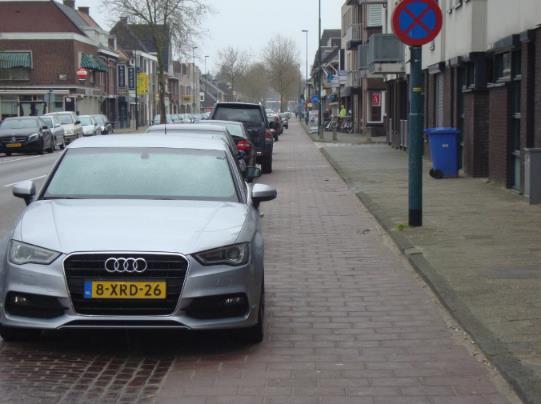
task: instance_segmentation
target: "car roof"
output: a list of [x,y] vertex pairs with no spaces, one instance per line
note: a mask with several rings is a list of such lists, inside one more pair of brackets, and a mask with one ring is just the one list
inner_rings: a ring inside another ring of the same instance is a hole
[[20,116],[18,117],[7,117],[3,120],[19,120],[23,119],[24,120],[37,119],[40,117],[36,116]]
[[209,125],[216,126],[220,124],[227,125],[233,125],[244,126],[242,122],[236,121],[215,120],[214,120],[207,120],[201,125]]
[[222,139],[201,138],[186,136],[178,136],[134,133],[132,134],[97,136],[79,138],[68,146],[67,149],[86,148],[124,148],[128,147],[135,148],[162,148],[185,149],[208,150],[226,150],[228,147]]
[[57,112],[51,112],[44,115],[52,115],[69,114],[75,114],[74,112],[70,111],[61,111]]
[[173,124],[163,124],[150,126],[146,131],[164,131],[169,130],[173,131],[175,130],[190,131],[190,130],[198,132],[206,131],[213,132],[226,132],[226,128],[216,125],[204,124],[200,124],[177,123]]

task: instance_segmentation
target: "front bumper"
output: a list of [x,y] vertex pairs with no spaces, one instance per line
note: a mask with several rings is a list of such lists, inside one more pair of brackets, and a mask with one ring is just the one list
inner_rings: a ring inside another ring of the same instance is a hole
[[[194,330],[232,329],[250,327],[257,323],[258,312],[263,274],[262,266],[251,262],[242,267],[219,266],[205,267],[192,258],[187,256],[188,266],[178,301],[173,313],[165,315],[94,315],[81,314],[77,312],[68,288],[68,283],[63,263],[66,256],[62,256],[48,266],[30,264],[19,266],[4,261],[4,269],[0,274],[0,324],[7,327],[30,328],[46,330],[93,328],[103,329],[126,328],[145,329],[160,328],[178,328]],[[27,315],[15,315],[8,301],[14,294],[34,296],[56,300],[62,308],[61,313],[51,318],[40,318]],[[195,311],[195,305],[208,300],[212,301],[230,296],[244,296],[246,304],[240,315],[230,315],[210,318]]]
[[7,147],[6,145],[11,143],[0,142],[0,152],[17,153],[25,153],[40,152],[43,148],[43,138],[40,137],[32,141],[18,142],[17,143],[22,145],[19,147]]

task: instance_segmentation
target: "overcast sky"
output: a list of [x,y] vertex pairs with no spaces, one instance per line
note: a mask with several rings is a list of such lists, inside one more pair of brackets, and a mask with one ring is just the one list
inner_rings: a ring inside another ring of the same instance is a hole
[[[312,63],[317,45],[318,33],[318,0],[207,0],[215,12],[205,20],[206,37],[199,46],[197,51],[199,67],[204,70],[204,55],[210,55],[208,67],[212,72],[217,58],[218,50],[231,46],[246,50],[256,58],[269,40],[274,35],[281,34],[297,41],[303,74],[305,69],[305,34],[300,31],[309,28],[309,63]],[[340,9],[345,0],[322,0],[322,22],[323,28],[340,29]],[[90,13],[104,29],[109,29],[112,23],[106,12],[101,5],[101,0],[76,0],[76,6],[90,6]]]

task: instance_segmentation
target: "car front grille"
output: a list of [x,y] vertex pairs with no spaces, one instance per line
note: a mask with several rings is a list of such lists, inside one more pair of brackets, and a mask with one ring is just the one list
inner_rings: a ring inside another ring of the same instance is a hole
[[0,142],[4,144],[17,143],[25,143],[27,140],[27,136],[8,136],[0,138]]
[[[180,297],[188,266],[187,260],[181,255],[124,253],[120,254],[110,253],[108,254],[77,254],[69,256],[64,262],[64,266],[69,290],[75,311],[80,314],[91,315],[165,315],[173,313]],[[167,285],[167,299],[157,300],[131,299],[127,300],[105,299],[88,299],[84,297],[84,281],[165,281]],[[105,268],[105,262],[111,257],[127,257],[144,258],[149,266],[144,273],[108,273]]]

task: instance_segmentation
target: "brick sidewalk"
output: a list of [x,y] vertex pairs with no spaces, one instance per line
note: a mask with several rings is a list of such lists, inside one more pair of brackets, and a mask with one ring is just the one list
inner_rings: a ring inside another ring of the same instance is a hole
[[241,346],[220,335],[207,335],[177,342],[176,358],[156,400],[160,403],[326,403],[384,404],[401,403],[429,404],[460,403],[508,403],[497,390],[488,372],[459,341],[444,318],[439,306],[406,262],[390,245],[373,218],[349,190],[297,124],[293,124],[275,147],[274,174],[262,177],[261,182],[275,185],[279,191],[279,199],[263,206],[266,247],[267,328],[265,343],[252,347]]

